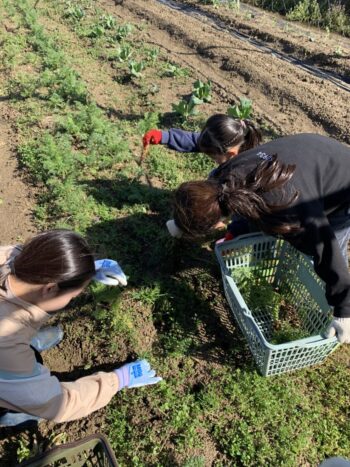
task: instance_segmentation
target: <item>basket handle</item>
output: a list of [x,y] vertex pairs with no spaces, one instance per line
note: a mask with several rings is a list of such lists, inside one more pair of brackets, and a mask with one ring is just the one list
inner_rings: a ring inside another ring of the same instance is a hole
[[302,343],[299,345],[296,346],[301,347],[312,347],[316,345],[314,344],[321,343],[325,343],[327,340],[329,343],[338,342],[338,340],[336,336],[329,338],[325,338],[320,335],[317,335],[318,339],[313,341],[313,342]]
[[238,240],[242,239],[258,237],[263,237],[267,235],[260,231],[256,231],[258,232],[255,232],[244,234],[238,236],[233,238],[233,240]]

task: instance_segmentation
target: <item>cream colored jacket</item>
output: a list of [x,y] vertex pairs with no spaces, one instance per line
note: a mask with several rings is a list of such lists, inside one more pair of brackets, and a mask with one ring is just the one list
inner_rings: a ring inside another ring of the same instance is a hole
[[[9,409],[19,412],[23,412],[58,422],[63,422],[77,419],[85,416],[105,406],[118,391],[118,376],[113,372],[101,372],[70,382],[61,383],[56,377],[51,375],[49,369],[36,361],[34,352],[30,346],[30,342],[41,326],[49,320],[50,315],[41,309],[14,296],[8,286],[6,292],[0,287],[0,406]],[[9,258],[19,253],[15,247],[0,247],[0,265],[4,264]]]

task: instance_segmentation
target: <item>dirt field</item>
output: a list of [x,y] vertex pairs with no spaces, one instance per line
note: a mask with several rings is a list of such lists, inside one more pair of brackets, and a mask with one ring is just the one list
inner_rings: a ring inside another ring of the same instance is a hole
[[11,117],[8,113],[5,102],[0,102],[0,171],[1,175],[0,198],[0,216],[1,220],[0,241],[0,245],[14,244],[22,241],[29,237],[31,233],[35,232],[35,229],[32,217],[32,209],[34,201],[33,189],[27,186],[20,173],[15,155],[16,136],[14,128],[11,125]]
[[[243,93],[254,101],[257,111],[272,126],[276,133],[282,135],[300,132],[321,132],[350,143],[349,125],[350,121],[349,100],[349,92],[341,89],[324,79],[315,77],[300,69],[231,36],[229,32],[218,29],[206,21],[190,17],[183,12],[174,10],[156,1],[148,1],[146,7],[144,1],[130,0],[121,7],[114,6],[112,0],[103,3],[110,12],[122,12],[124,19],[132,21],[145,21],[153,26],[148,38],[150,42],[166,50],[172,59],[196,71],[197,75],[212,81],[222,103],[230,103]],[[276,50],[284,50],[289,47],[299,57],[305,54],[310,62],[337,72],[341,71],[349,80],[349,41],[340,40],[346,44],[345,57],[331,61],[328,54],[334,52],[331,46],[318,42],[318,38],[325,34],[313,31],[316,37],[310,46],[304,36],[292,35],[287,44],[283,44],[280,31],[271,27],[268,14],[265,14],[257,20],[253,30],[246,32],[254,37],[256,30],[265,31],[265,44]],[[222,16],[228,26],[233,23],[225,12]],[[243,23],[243,27],[247,29],[247,23]],[[194,1],[181,3],[199,3]],[[209,10],[215,15],[215,10]]]
[[[77,181],[86,188],[86,206],[94,197],[93,213],[85,224],[75,220],[81,212],[60,212],[54,198],[39,226],[34,214],[37,193],[42,193],[42,183],[35,183],[17,162],[17,146],[46,132],[51,135],[62,117],[64,106],[52,108],[34,94],[28,100],[34,116],[27,112],[25,99],[9,98],[4,82],[29,66],[15,63],[10,71],[1,69],[0,126],[0,191],[1,243],[21,241],[38,228],[55,226],[56,220],[81,231],[94,241],[102,243],[102,250],[116,255],[131,277],[128,289],[121,294],[122,311],[113,324],[108,314],[120,295],[100,301],[92,293],[54,319],[64,324],[65,342],[43,355],[45,362],[62,380],[72,380],[98,370],[110,371],[116,365],[141,355],[152,356],[168,385],[154,393],[122,394],[110,409],[106,408],[82,420],[62,424],[42,423],[38,429],[26,431],[6,429],[1,432],[0,466],[15,465],[19,439],[27,440],[32,454],[60,441],[71,441],[99,431],[108,433],[121,465],[144,465],[198,467],[237,465],[289,465],[289,452],[294,452],[297,465],[311,467],[319,455],[317,448],[322,447],[322,453],[345,455],[350,435],[347,423],[348,397],[343,389],[348,387],[350,350],[346,348],[332,356],[323,367],[271,383],[255,375],[250,353],[233,321],[221,287],[221,280],[211,245],[199,246],[172,244],[163,239],[164,222],[169,214],[170,190],[189,177],[205,176],[207,167],[199,160],[197,169],[168,151],[160,154],[158,167],[151,157],[141,177],[136,162],[140,155],[140,131],[137,126],[152,110],[162,114],[162,128],[174,125],[171,104],[188,95],[190,84],[185,78],[162,77],[152,69],[139,81],[130,80],[118,63],[105,57],[110,48],[77,33],[62,13],[65,3],[41,0],[38,4],[39,20],[47,35],[57,36],[59,45],[69,59],[69,66],[76,70],[88,89],[88,102],[94,102],[109,122],[120,125],[130,148],[130,158],[125,162],[118,161],[108,170],[95,169]],[[94,3],[101,13],[114,15],[118,23],[130,22],[136,27],[135,42],[160,49],[162,58],[189,70],[191,83],[194,79],[211,80],[213,87],[213,104],[203,104],[203,115],[225,110],[244,95],[253,101],[254,118],[262,127],[265,139],[301,132],[323,133],[350,145],[350,41],[336,35],[285,22],[281,18],[244,5],[239,12],[205,6],[194,0],[177,2],[150,0],[125,0],[121,6],[112,0],[99,0]],[[14,37],[28,32],[9,18],[1,26],[3,35]],[[319,434],[319,413],[314,413],[314,404],[323,407],[328,426]],[[302,426],[300,439],[294,425],[278,432],[284,421],[293,417]],[[91,307],[96,307],[104,317],[94,322]],[[30,65],[34,73],[40,73],[39,58]],[[275,444],[276,455],[270,463],[268,449]],[[251,405],[255,404],[264,415],[260,420]],[[161,167],[164,154],[173,165]],[[253,440],[251,446],[238,444],[244,438]],[[25,43],[24,54],[34,51]],[[330,416],[335,399],[339,405]],[[254,457],[260,448],[263,458]],[[315,384],[315,395],[308,397]]]

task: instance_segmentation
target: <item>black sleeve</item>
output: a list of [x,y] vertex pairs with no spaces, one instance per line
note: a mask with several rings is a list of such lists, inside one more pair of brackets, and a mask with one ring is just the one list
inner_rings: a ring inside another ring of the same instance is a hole
[[338,242],[326,216],[322,211],[316,217],[313,209],[313,216],[308,218],[304,224],[304,232],[295,237],[295,241],[288,240],[299,249],[313,256],[315,270],[318,275],[326,284],[326,297],[329,304],[334,307],[334,316],[339,317],[350,317],[350,276],[346,262],[341,252]]

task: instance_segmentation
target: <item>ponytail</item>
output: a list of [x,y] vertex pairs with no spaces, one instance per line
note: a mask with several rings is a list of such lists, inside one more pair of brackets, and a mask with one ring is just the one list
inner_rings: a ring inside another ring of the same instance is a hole
[[226,154],[230,148],[239,146],[239,152],[245,151],[253,148],[262,143],[262,135],[260,130],[248,119],[243,120],[235,119],[224,114],[215,114],[208,119],[198,139],[198,146],[201,151],[211,156]]
[[241,120],[245,126],[244,133],[244,140],[240,147],[240,148],[239,152],[243,152],[247,150],[251,149],[261,144],[262,140],[262,134],[260,129],[254,125],[252,121],[247,119]]
[[95,268],[93,255],[85,240],[79,235],[69,230],[59,229],[38,234],[30,240],[25,243],[18,254],[0,267],[0,283],[4,284],[8,275],[12,273],[16,277],[24,282],[32,284],[40,284],[55,283],[61,288],[74,288],[82,286],[85,282],[93,277],[95,273]]
[[[271,161],[263,161],[244,178],[240,177],[233,171],[226,175],[222,175],[219,179],[212,179],[205,181],[188,182],[181,185],[175,193],[175,210],[174,217],[176,225],[189,236],[196,236],[203,235],[215,225],[222,217],[237,214],[257,222],[264,231],[275,234],[285,234],[293,232],[299,229],[299,224],[285,223],[273,219],[273,213],[286,208],[298,198],[298,191],[289,196],[282,188],[291,178],[295,170],[295,165],[286,165],[277,160],[277,156],[273,155]],[[279,190],[281,204],[270,204],[264,197],[264,193],[275,189]]]

